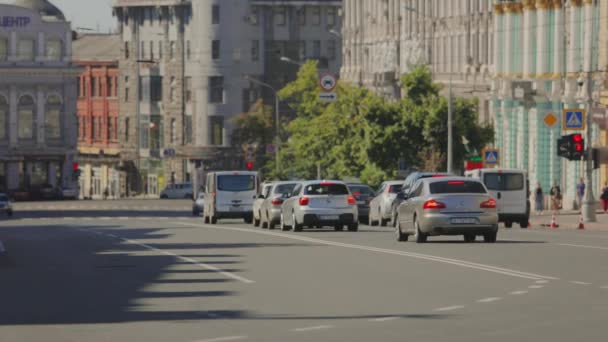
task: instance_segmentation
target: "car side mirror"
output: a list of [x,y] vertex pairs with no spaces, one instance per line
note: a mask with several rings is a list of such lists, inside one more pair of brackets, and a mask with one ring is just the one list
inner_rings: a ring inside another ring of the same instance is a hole
[[408,199],[408,195],[403,192],[399,192],[397,195],[397,198],[401,200],[406,200]]
[[259,194],[258,199],[265,199],[265,196],[264,195],[260,195]]

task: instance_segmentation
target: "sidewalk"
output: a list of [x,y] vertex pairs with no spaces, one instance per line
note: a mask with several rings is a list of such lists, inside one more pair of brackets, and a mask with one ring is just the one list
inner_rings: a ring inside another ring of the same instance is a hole
[[[578,228],[580,219],[580,212],[572,210],[560,210],[559,215],[555,215],[556,222],[560,227],[556,229],[562,229],[573,230]],[[608,214],[606,214],[602,211],[597,211],[596,214],[597,222],[589,223],[584,223],[585,229],[587,230],[604,231],[608,231]],[[542,225],[550,225],[551,223],[553,212],[551,211],[547,211],[540,216],[536,215],[532,215],[530,219],[531,225],[531,229],[552,229]]]

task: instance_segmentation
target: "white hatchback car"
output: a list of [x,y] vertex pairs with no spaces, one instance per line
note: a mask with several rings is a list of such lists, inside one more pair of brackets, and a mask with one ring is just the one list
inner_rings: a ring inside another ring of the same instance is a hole
[[338,181],[308,181],[298,184],[285,200],[281,208],[281,226],[282,230],[292,229],[296,232],[302,231],[305,226],[310,228],[314,227],[333,226],[336,231],[341,231],[346,225],[349,231],[358,231],[358,209],[356,200],[344,182]]
[[170,184],[161,192],[160,197],[162,199],[193,199],[193,187],[191,183],[177,183],[175,184]]

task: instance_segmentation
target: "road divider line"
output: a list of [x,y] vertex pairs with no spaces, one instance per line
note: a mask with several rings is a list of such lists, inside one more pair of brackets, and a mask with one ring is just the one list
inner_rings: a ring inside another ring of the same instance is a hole
[[545,287],[542,285],[532,285],[527,288],[534,289],[539,289]]
[[499,297],[488,297],[490,298],[486,298],[478,300],[477,301],[477,302],[482,303],[489,303],[501,300],[503,298]]
[[568,244],[559,244],[557,245],[563,246],[574,247],[591,249],[606,250],[608,250],[608,247],[603,247],[587,245]]
[[335,327],[332,325],[320,325],[318,326],[314,326],[301,328],[297,328],[290,330],[293,332],[305,332],[312,331],[325,330],[330,329]]
[[602,286],[601,289],[608,289],[608,286]]
[[529,291],[521,290],[519,291],[514,291],[509,293],[512,295],[521,295],[529,293],[527,292]]
[[396,316],[391,316],[389,317],[384,317],[371,319],[368,321],[377,322],[382,322],[396,320],[400,318]]
[[579,281],[570,281],[570,283],[578,285],[586,285],[584,286],[592,285],[592,283]]
[[457,305],[455,306],[444,307],[440,308],[434,309],[434,311],[441,312],[452,311],[462,309],[466,307],[461,305]]
[[232,341],[243,340],[249,338],[246,336],[229,336],[225,337],[222,337],[209,339],[194,341],[197,342],[221,342]]
[[495,273],[532,280],[557,280],[558,278],[520,271],[488,265],[448,258],[425,254],[401,251],[354,244],[343,243],[302,236],[297,236],[293,234],[288,234],[272,232],[268,231],[256,230],[227,226],[216,226],[204,224],[197,224],[181,222],[175,222],[175,224],[187,226],[196,227],[219,230],[225,230],[242,232],[273,236],[325,245],[376,252],[380,253],[397,255],[426,260],[454,265],[462,267],[485,271]]
[[535,283],[540,284],[545,284],[549,282],[546,280],[537,280],[539,281],[535,281]]
[[105,235],[119,239],[126,243],[133,244],[156,252],[165,255],[174,257],[178,259],[195,265],[205,269],[210,270],[223,275],[227,277],[238,281],[247,284],[251,284],[255,283],[255,281],[239,276],[235,274],[209,264],[202,262],[167,251],[142,243],[136,241],[121,237],[119,237],[113,234],[105,234]]

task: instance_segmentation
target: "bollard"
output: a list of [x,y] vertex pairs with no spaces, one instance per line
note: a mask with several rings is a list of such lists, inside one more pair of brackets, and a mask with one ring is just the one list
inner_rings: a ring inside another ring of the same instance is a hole
[[585,228],[583,218],[581,214],[579,221],[578,230],[584,230]]

